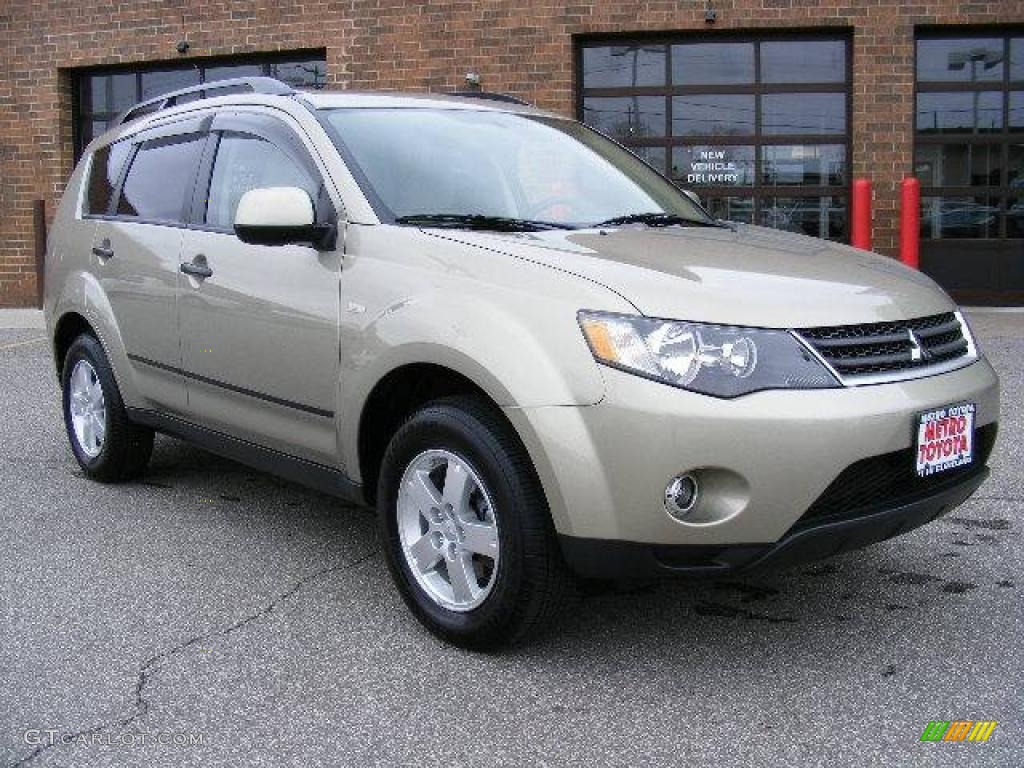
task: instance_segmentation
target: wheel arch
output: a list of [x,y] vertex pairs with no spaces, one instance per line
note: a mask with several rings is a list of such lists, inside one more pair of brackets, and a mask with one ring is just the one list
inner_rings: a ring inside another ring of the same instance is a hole
[[443,397],[462,395],[478,398],[500,411],[499,403],[485,389],[464,373],[438,363],[414,362],[395,367],[378,380],[365,399],[359,413],[356,444],[359,477],[362,483],[364,497],[370,505],[375,503],[378,478],[384,453],[391,438],[404,421],[427,402]]
[[77,311],[68,311],[61,316],[56,323],[51,341],[57,378],[60,380],[63,372],[63,367],[67,352],[74,340],[81,334],[86,333],[96,338],[102,344],[96,331],[85,317]]
[[141,401],[118,324],[108,297],[96,276],[84,270],[78,270],[67,275],[47,320],[50,331],[51,348],[54,356],[55,370],[59,379],[61,374],[66,351],[79,333],[88,332],[97,339],[109,361],[122,398],[127,405],[136,405]]
[[499,399],[464,373],[437,363],[409,363],[397,367],[381,378],[366,399],[359,417],[356,459],[363,500],[372,505],[376,504],[377,487],[384,453],[394,433],[418,408],[435,399],[460,395],[473,397],[489,405],[508,426],[529,457],[553,523],[557,530],[569,530],[566,504],[554,470],[541,439],[530,420],[521,409],[501,405]]

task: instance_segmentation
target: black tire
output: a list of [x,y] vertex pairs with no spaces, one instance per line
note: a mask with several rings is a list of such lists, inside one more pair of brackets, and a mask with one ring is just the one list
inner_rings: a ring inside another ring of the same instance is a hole
[[[98,340],[90,334],[82,334],[76,338],[69,348],[63,364],[61,381],[64,422],[71,447],[76,459],[87,476],[95,480],[108,483],[123,482],[139,476],[145,469],[152,454],[154,434],[151,429],[132,423],[128,417],[108,359]],[[91,457],[79,442],[72,421],[70,397],[72,374],[77,363],[84,360],[92,366],[102,390],[105,408],[105,433],[99,453]]]
[[[575,581],[564,564],[543,490],[527,453],[511,426],[495,408],[468,396],[432,401],[410,417],[397,431],[386,449],[379,480],[377,498],[378,524],[386,561],[395,582],[409,609],[427,629],[449,643],[475,650],[493,650],[537,635],[577,596]],[[488,597],[477,608],[463,612],[449,610],[431,598],[414,577],[404,555],[399,533],[397,504],[400,479],[414,458],[430,449],[442,449],[455,454],[472,466],[491,496],[498,525],[500,553],[496,577]]]

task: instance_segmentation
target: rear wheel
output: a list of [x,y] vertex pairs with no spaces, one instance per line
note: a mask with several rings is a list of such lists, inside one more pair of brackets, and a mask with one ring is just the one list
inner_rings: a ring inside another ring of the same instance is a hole
[[574,593],[572,579],[564,565],[539,480],[516,434],[496,409],[471,398],[451,398],[432,402],[413,415],[395,434],[385,454],[378,489],[378,516],[384,550],[391,573],[407,605],[420,622],[441,638],[461,646],[484,650],[512,643],[539,632]]
[[67,434],[76,459],[88,477],[103,482],[118,482],[128,480],[141,474],[148,463],[153,447],[153,431],[132,423],[128,418],[107,357],[98,341],[92,335],[82,334],[69,347],[62,370],[63,411]]

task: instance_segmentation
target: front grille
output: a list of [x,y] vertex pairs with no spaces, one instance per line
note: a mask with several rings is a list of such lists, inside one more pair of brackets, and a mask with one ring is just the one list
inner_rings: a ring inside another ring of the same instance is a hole
[[904,321],[802,329],[796,332],[843,378],[856,381],[857,377],[926,369],[969,355],[971,350],[965,330],[958,315],[953,312]]
[[914,447],[861,460],[847,467],[826,489],[797,522],[796,529],[812,523],[849,519],[878,510],[880,505],[895,506],[926,497],[960,481],[986,464],[995,443],[997,425],[993,423],[977,429],[974,436],[974,459],[971,464],[926,477],[919,477],[915,470]]

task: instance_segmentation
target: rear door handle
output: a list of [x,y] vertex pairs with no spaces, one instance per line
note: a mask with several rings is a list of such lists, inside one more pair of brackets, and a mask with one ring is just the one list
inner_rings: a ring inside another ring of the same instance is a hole
[[109,247],[109,244],[99,246],[93,246],[91,250],[94,255],[103,259],[109,259],[113,257],[114,253],[113,249]]
[[185,274],[199,278],[208,278],[212,276],[213,272],[207,265],[200,263],[184,263],[180,265],[180,271]]

